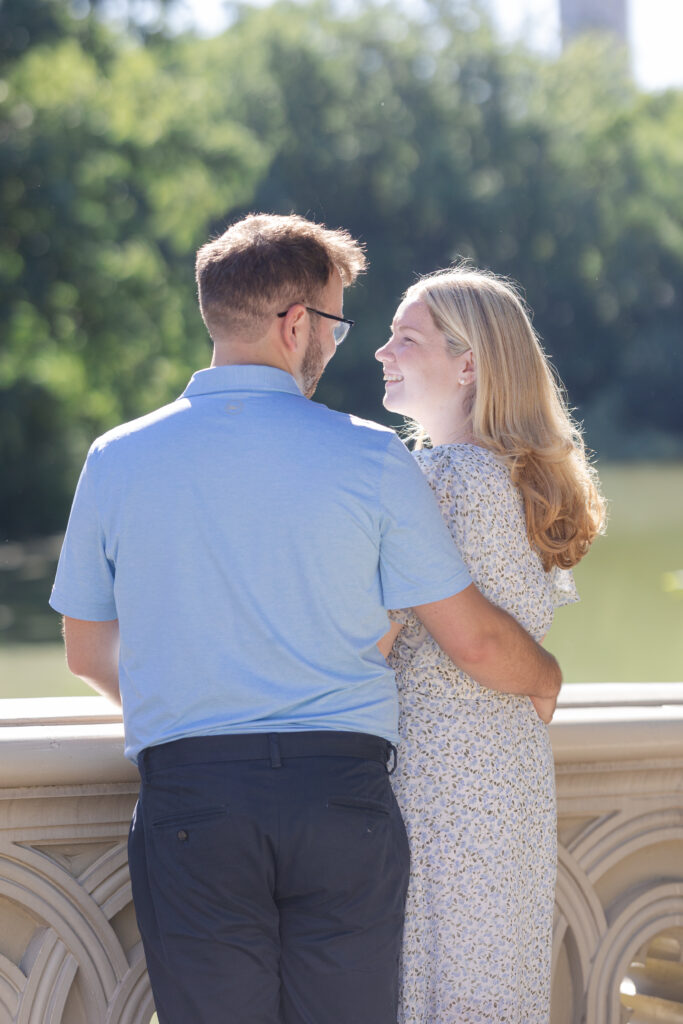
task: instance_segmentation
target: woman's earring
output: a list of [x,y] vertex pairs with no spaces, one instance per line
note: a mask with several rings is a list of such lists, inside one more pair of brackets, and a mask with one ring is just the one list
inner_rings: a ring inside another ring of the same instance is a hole
[[465,385],[465,381],[464,378],[460,378],[459,380],[459,384],[461,385]]

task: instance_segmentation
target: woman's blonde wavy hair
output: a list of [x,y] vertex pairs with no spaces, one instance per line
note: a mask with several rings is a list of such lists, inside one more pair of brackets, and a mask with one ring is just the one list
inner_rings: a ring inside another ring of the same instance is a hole
[[[523,498],[529,541],[539,552],[546,572],[554,566],[568,569],[579,562],[597,535],[604,531],[606,504],[600,492],[598,477],[587,456],[580,429],[570,414],[563,389],[533,329],[527,308],[515,285],[506,279],[463,263],[426,276],[407,289],[404,299],[422,301],[428,308],[436,326],[444,335],[453,356],[472,350],[475,359],[476,381],[468,396],[473,442],[491,451],[506,465]],[[415,423],[409,436],[420,449],[428,435]]]

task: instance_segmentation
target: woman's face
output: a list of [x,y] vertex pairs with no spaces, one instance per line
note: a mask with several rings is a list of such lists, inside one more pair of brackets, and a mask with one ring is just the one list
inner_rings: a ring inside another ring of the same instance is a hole
[[443,413],[451,404],[457,394],[461,360],[449,352],[445,337],[434,324],[428,308],[421,300],[405,300],[398,308],[392,326],[392,334],[386,344],[376,351],[375,356],[383,365],[385,389],[383,403],[385,408],[412,418],[426,426],[435,416]]

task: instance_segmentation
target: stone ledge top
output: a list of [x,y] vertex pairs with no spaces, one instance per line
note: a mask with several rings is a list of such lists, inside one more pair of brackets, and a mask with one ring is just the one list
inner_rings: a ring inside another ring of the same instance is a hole
[[105,698],[93,695],[80,697],[63,697],[6,699],[0,700],[0,728],[7,726],[27,726],[52,723],[93,724],[121,722],[121,709]]
[[[9,699],[0,700],[0,728],[3,724],[24,725],[53,722],[96,723],[120,722],[121,716],[120,709],[104,697],[94,696]],[[558,703],[558,708],[637,707],[683,705],[683,682],[594,683],[593,682],[564,684]]]
[[[0,700],[0,785],[4,790],[16,787],[74,785],[136,781],[137,769],[123,757],[123,728],[119,709],[103,697],[67,697]],[[575,684],[565,687],[550,732],[556,764],[621,763],[642,761],[673,764],[683,772],[683,684],[614,684]]]
[[575,707],[658,706],[683,705],[683,682],[593,683],[587,682],[565,684],[561,691],[558,703],[558,708]]

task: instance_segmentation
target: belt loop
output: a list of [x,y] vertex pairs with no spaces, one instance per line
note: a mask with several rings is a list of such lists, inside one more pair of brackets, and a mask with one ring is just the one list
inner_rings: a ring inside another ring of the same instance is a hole
[[270,759],[272,768],[278,768],[282,767],[282,763],[279,743],[277,734],[273,733],[268,734]]
[[389,742],[387,744],[388,749],[387,768],[387,772],[390,776],[394,773],[397,767],[397,749],[395,745]]
[[147,775],[146,756],[147,750],[143,749],[138,755],[137,764],[142,783],[147,782]]

